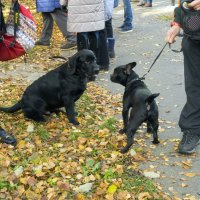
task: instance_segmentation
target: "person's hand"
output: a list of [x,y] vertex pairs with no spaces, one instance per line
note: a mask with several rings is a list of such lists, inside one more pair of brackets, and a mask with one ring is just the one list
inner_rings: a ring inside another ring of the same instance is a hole
[[174,25],[174,27],[173,25],[167,33],[165,39],[166,42],[171,43],[175,42],[175,38],[180,32],[180,26]]
[[200,10],[200,0],[196,0],[192,1],[192,2],[188,4],[188,7],[193,9],[196,10]]

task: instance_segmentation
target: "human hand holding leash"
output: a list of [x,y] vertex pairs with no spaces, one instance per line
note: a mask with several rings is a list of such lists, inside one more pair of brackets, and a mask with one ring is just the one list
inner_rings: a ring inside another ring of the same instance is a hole
[[175,25],[171,27],[167,33],[165,39],[166,42],[171,44],[172,43],[176,42],[175,41],[176,36],[180,33],[180,26],[176,25]]

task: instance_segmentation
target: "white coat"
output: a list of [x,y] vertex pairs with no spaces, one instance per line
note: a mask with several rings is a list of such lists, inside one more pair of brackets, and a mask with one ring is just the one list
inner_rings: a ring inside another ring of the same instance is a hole
[[105,21],[104,4],[104,0],[69,0],[68,3],[68,19],[67,28],[69,32],[89,32],[101,30],[105,28]]

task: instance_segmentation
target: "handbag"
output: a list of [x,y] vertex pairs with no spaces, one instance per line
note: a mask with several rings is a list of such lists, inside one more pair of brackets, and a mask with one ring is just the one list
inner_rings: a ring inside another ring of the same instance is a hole
[[9,15],[8,16],[7,22],[5,24],[2,9],[2,4],[0,4],[0,11],[1,15],[0,22],[1,20],[0,27],[0,61],[4,61],[11,60],[26,54],[29,51],[33,48],[35,44],[36,34],[36,24],[31,13],[29,9],[27,9],[24,5],[20,4],[19,4],[18,0],[16,0],[14,4],[11,6]]
[[199,10],[195,10],[188,7],[188,3],[191,3],[188,1],[184,1],[181,3],[182,17],[182,27],[185,35],[189,37],[194,40],[200,40],[200,12]]

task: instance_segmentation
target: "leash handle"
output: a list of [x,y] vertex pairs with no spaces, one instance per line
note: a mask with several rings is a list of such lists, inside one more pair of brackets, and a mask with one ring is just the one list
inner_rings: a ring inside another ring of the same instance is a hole
[[168,42],[166,43],[165,44],[157,56],[154,61],[151,65],[149,69],[140,79],[140,80],[144,80],[146,75],[148,74],[155,63],[160,56],[166,46],[167,46]]
[[176,50],[171,48],[171,43],[169,43],[169,47],[173,52],[178,53],[182,52],[183,51],[182,47],[180,50]]

